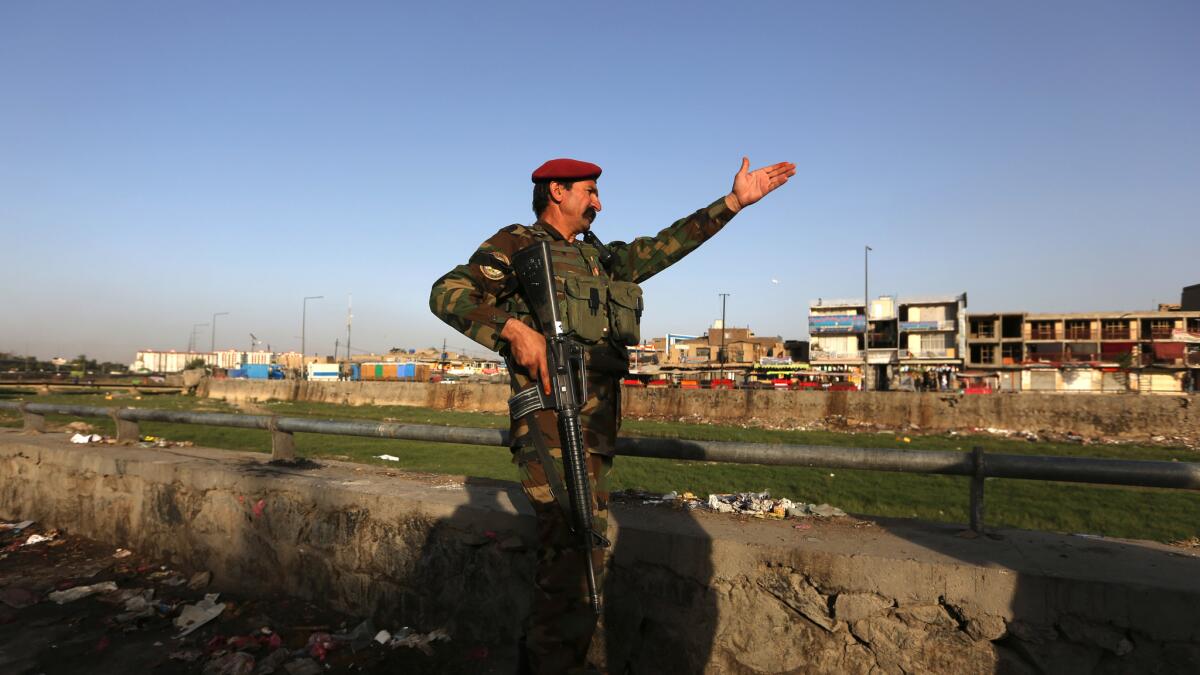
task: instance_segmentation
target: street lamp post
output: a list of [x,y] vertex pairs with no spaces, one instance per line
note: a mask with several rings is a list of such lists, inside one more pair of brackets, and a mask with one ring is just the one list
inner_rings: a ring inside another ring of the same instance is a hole
[[217,316],[229,315],[229,312],[220,312],[212,314],[211,333],[210,351],[215,354],[215,344],[216,322]]
[[864,248],[864,319],[863,362],[862,383],[861,390],[865,391],[867,389],[869,366],[869,347],[870,317],[869,284],[869,252],[873,250],[868,244]]
[[205,327],[210,324],[206,322],[204,323],[198,323],[193,325],[189,341],[188,350],[189,354],[195,351],[196,345],[196,336],[199,328]]
[[719,293],[722,299],[721,340],[721,345],[719,353],[719,379],[724,380],[724,364],[726,360],[726,337],[727,333],[726,322],[726,300],[730,293]]
[[307,296],[303,298],[302,317],[302,334],[301,338],[302,342],[302,347],[301,351],[302,355],[302,363],[304,357],[306,354],[306,315],[307,301],[313,299],[323,299],[323,296]]

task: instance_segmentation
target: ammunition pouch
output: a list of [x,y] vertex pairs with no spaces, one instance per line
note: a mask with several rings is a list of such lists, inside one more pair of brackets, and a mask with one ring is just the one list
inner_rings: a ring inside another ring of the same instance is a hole
[[643,307],[642,292],[638,284],[612,280],[602,276],[571,275],[563,279],[563,295],[564,311],[560,314],[567,320],[563,330],[585,344],[599,344],[611,339],[614,343],[624,346],[637,345],[640,340],[640,319]]

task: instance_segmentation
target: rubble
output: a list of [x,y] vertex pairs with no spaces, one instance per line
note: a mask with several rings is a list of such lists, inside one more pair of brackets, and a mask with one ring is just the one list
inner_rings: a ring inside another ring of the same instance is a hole
[[[37,531],[34,520],[0,524],[0,538],[15,538],[0,556],[9,557],[0,569],[0,619],[10,644],[32,644],[18,672],[89,672],[118,675],[134,672],[185,672],[212,675],[315,675],[327,672],[462,672],[469,661],[471,672],[504,672],[512,669],[502,665],[515,656],[506,645],[478,646],[469,652],[435,648],[452,638],[445,628],[422,632],[409,627],[380,631],[370,619],[343,620],[331,611],[284,597],[236,602],[212,592],[200,598],[200,593],[214,581],[210,571],[178,571],[141,558],[139,553],[49,531]],[[48,627],[70,630],[70,639],[39,640]],[[23,547],[32,534],[52,540],[37,547]],[[7,663],[0,654],[0,671],[7,672]]]

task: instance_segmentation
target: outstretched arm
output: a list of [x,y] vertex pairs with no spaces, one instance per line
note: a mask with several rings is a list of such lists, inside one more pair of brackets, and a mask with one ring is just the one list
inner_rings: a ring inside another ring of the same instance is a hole
[[741,167],[734,177],[733,188],[730,194],[726,196],[726,204],[735,212],[760,200],[769,193],[786,183],[791,176],[795,175],[795,164],[788,162],[782,162],[750,171],[750,163],[747,157],[743,157]]

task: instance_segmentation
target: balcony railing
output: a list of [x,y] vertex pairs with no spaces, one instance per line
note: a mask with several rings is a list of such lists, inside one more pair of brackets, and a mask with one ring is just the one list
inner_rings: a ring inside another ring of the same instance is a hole
[[1101,332],[1101,340],[1132,340],[1130,328],[1126,327],[1124,328],[1103,328]]
[[916,352],[906,351],[903,358],[912,359],[952,358],[954,358],[955,350],[950,348],[944,348],[940,349],[934,349],[920,350]]
[[1073,328],[1075,329],[1068,328],[1065,332],[1066,334],[1065,339],[1070,340],[1092,340],[1092,332],[1090,328]]
[[930,321],[904,321],[900,322],[899,327],[900,331],[913,332],[954,331],[957,325],[956,321],[952,320],[932,320]]
[[865,331],[866,325],[865,318],[861,315],[811,315],[808,317],[810,334],[860,333]]
[[1170,327],[1151,327],[1149,333],[1151,340],[1169,340],[1173,338],[1173,329]]
[[1048,329],[1034,329],[1030,331],[1030,340],[1053,340],[1058,339],[1056,330],[1053,327]]
[[861,361],[863,358],[863,350],[837,351],[828,351],[816,349],[810,350],[810,360],[814,362],[820,361],[843,360],[854,360]]

